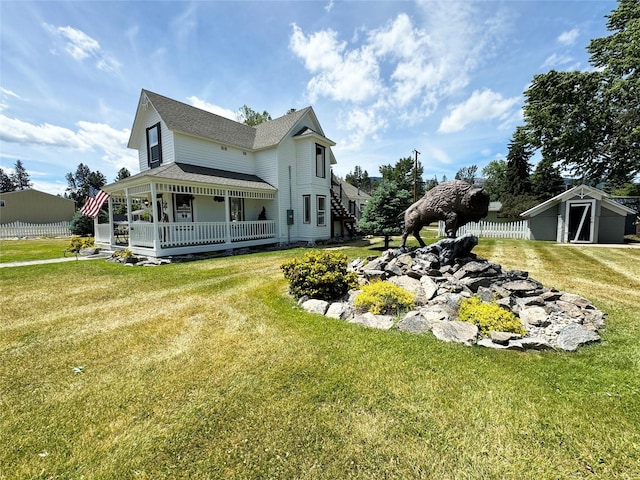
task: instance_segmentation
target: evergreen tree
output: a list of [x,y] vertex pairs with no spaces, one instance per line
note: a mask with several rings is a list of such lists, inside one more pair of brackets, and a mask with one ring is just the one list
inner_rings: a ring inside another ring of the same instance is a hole
[[389,248],[390,237],[401,233],[403,229],[403,212],[411,205],[412,199],[412,193],[405,189],[400,189],[396,183],[383,178],[374,191],[366,205],[361,219],[358,223],[359,230],[366,234],[377,235],[383,235],[385,239],[385,249]]
[[16,191],[17,190],[25,190],[31,188],[32,186],[29,175],[23,165],[21,160],[16,160],[14,173],[10,176]]
[[118,172],[114,180],[116,182],[120,181],[131,176],[131,174],[127,168],[123,167]]
[[3,193],[15,191],[15,186],[10,176],[0,167],[0,193]]
[[439,184],[436,176],[434,174],[434,178],[425,182],[425,192],[427,192],[438,185]]
[[[385,180],[396,183],[398,189],[410,191],[413,199],[414,183],[414,170],[415,160],[410,157],[400,158],[394,166],[390,165],[384,165],[379,168],[383,180]],[[418,161],[416,175],[416,195],[418,199],[423,196],[425,192],[425,183],[423,179],[423,167]]]
[[70,172],[66,174],[68,185],[66,190],[65,197],[74,200],[77,208],[81,208],[84,204],[88,195],[88,190],[90,185],[100,188],[106,184],[106,178],[100,171],[92,172],[87,165],[80,163],[77,168],[75,174]]
[[360,166],[355,166],[353,172],[349,172],[345,177],[345,181],[350,184],[360,189],[366,193],[370,194],[372,185],[371,184],[371,180],[366,170],[363,171]]
[[554,197],[564,190],[564,181],[559,168],[554,166],[554,162],[549,159],[542,159],[537,165],[531,179],[532,194],[540,201],[544,201]]
[[516,196],[529,194],[531,193],[530,170],[530,166],[529,161],[532,155],[532,150],[529,144],[524,130],[519,127],[514,134],[510,142],[507,157],[506,180],[506,193]]

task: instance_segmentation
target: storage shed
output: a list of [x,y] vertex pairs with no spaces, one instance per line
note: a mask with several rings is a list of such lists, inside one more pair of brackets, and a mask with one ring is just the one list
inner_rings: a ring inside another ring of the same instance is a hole
[[606,192],[583,184],[572,188],[522,213],[521,216],[528,219],[531,232],[531,238],[537,240],[556,241],[560,243],[624,243],[626,216],[636,216],[637,212],[632,209],[612,200]]
[[0,193],[0,224],[9,224],[17,221],[25,223],[36,224],[45,224],[71,221],[75,212],[75,201],[32,189],[27,189],[10,192]]

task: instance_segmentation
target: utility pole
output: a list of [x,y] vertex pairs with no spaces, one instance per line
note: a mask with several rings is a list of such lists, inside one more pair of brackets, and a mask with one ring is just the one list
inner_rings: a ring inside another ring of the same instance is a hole
[[418,155],[421,153],[414,149],[413,152],[415,155],[414,165],[413,180],[413,202],[415,203],[417,200],[417,181],[418,159]]

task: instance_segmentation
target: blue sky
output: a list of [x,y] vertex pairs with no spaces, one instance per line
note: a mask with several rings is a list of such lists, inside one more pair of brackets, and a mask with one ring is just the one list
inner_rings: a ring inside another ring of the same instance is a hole
[[475,165],[480,170],[493,159],[504,159],[513,130],[522,120],[523,93],[535,74],[554,70],[590,69],[586,47],[591,39],[607,35],[605,16],[617,7],[616,1],[294,1],[240,1],[104,2],[0,1],[0,167],[10,174],[17,159],[21,159],[36,189],[55,194],[63,193],[67,185],[65,175],[82,163],[105,174],[110,184],[122,166],[137,174],[137,152],[126,148],[141,88],[235,119],[242,105],[279,117],[291,108],[313,107],[326,135],[338,144],[333,149],[338,162],[333,170],[342,177],[358,165],[377,177],[379,167],[419,151],[426,178],[452,179],[460,168]]

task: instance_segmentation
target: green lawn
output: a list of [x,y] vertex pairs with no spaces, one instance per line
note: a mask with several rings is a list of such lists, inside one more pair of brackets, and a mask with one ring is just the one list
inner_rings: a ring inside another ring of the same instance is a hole
[[[269,479],[499,479],[640,478],[640,249],[564,247],[552,243],[481,239],[474,252],[506,267],[524,269],[546,285],[581,294],[609,315],[602,342],[572,353],[495,351],[439,342],[433,336],[375,330],[303,312],[289,296],[279,265],[303,249],[228,257],[156,267],[128,267],[99,260],[0,269],[0,349],[0,479],[162,479]],[[342,248],[350,258],[380,253],[380,244]]]
[[0,240],[0,263],[17,262],[21,261],[40,260],[59,258],[63,256],[63,251],[69,246],[70,240],[67,238],[37,238],[26,240]]

